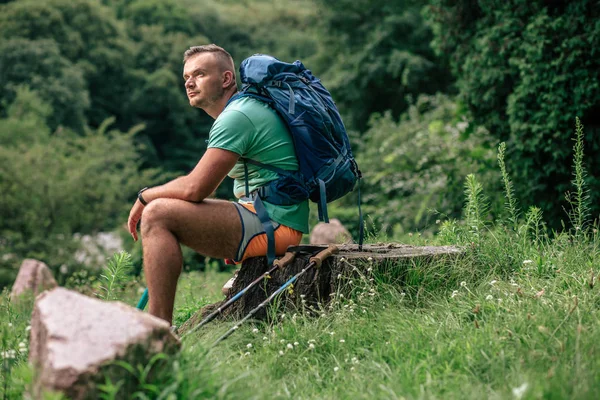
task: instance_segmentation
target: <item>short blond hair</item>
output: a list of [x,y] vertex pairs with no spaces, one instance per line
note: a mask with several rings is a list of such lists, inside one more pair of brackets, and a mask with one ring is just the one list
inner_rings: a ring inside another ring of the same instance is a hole
[[230,69],[235,75],[235,71],[234,62],[232,57],[229,52],[217,45],[213,44],[207,44],[209,45],[195,46],[191,47],[185,51],[183,60],[184,64],[188,60],[195,55],[203,53],[213,53],[218,59],[220,64],[226,68],[223,69]]

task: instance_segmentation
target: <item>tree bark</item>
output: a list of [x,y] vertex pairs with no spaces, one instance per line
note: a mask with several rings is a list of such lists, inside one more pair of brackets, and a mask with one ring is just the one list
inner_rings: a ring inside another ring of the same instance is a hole
[[[281,294],[280,303],[284,308],[308,306],[317,308],[326,306],[330,299],[332,293],[346,294],[351,288],[340,283],[368,276],[373,271],[379,274],[384,274],[390,283],[401,286],[407,284],[408,272],[411,267],[423,265],[434,262],[453,262],[464,253],[461,248],[450,246],[412,246],[393,243],[364,245],[361,252],[356,244],[338,245],[339,252],[324,261],[320,268],[312,267],[299,277],[297,281]],[[309,264],[309,260],[318,250],[316,245],[312,253],[298,252],[294,261],[282,270],[278,269],[260,283],[252,288],[228,308],[222,311],[219,317],[242,318]],[[244,261],[230,293],[223,301],[205,306],[193,316],[178,330],[181,335],[198,324],[202,319],[215,310],[269,269],[265,257],[256,257]],[[268,306],[253,315],[257,319],[266,319]],[[325,249],[326,245],[319,248]]]

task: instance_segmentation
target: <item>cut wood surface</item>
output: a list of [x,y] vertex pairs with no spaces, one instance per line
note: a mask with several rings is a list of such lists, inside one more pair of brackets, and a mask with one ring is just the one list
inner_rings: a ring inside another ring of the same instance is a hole
[[[463,252],[460,248],[453,246],[413,246],[394,243],[365,244],[360,252],[358,244],[338,245],[339,252],[325,261],[321,267],[308,269],[290,288],[282,293],[284,301],[279,301],[284,307],[325,306],[333,294],[337,292],[342,294],[352,289],[343,284],[354,277],[359,278],[372,271],[385,276],[399,286],[406,284],[409,269],[416,269],[432,262],[453,263]],[[326,245],[312,246],[312,252],[298,252],[294,261],[284,269],[273,272],[269,278],[252,288],[237,301],[221,313],[221,317],[241,318],[246,315],[291,278],[309,264],[309,259],[320,249],[326,249]],[[219,307],[269,269],[265,257],[256,257],[244,261],[230,293],[223,301],[203,307],[178,330],[181,335],[197,324],[207,315]],[[253,316],[258,319],[266,319],[267,313],[265,308]]]

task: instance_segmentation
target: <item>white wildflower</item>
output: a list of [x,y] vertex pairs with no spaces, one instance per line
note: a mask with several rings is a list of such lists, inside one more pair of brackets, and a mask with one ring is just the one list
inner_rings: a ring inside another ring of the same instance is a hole
[[314,349],[315,347],[316,346],[312,343],[310,343],[308,347],[310,348],[308,349]]
[[68,266],[66,264],[62,264],[59,269],[60,273],[64,275],[68,273]]
[[301,293],[300,298],[304,299],[306,296],[307,295],[302,294]]
[[372,272],[373,270],[372,266],[371,268],[370,266],[367,270],[368,272]]
[[281,339],[280,342],[281,344],[285,343],[285,339]]
[[245,358],[246,357],[250,355],[250,352],[245,352],[247,353],[244,353]]
[[531,260],[525,260],[524,259],[523,264],[529,264],[534,262]]
[[25,332],[26,330],[27,332],[31,330],[31,326],[29,325],[25,328]]
[[334,335],[335,333],[333,330],[331,333],[330,331],[330,335]]
[[461,287],[466,287],[467,284],[466,281],[462,281],[460,284]]
[[251,331],[254,333],[258,333],[259,330],[256,328],[255,328]]
[[341,343],[345,343],[345,340],[344,339],[340,339],[339,342]]
[[451,295],[451,298],[453,298],[458,295],[458,291],[456,290],[454,290]]
[[340,274],[339,274],[337,275],[337,279],[339,279],[343,276]]
[[249,343],[245,346],[248,348],[252,348],[252,344],[250,343]]
[[13,326],[13,324],[9,322],[8,325],[9,328],[12,328]]
[[264,341],[269,339],[265,336],[263,338]]
[[299,344],[299,342],[294,342],[294,346],[298,346]]
[[512,392],[514,396],[517,400],[522,398],[525,393],[526,392],[528,387],[528,383],[526,382],[521,385],[521,386],[514,388],[512,388]]
[[497,281],[497,280],[493,280],[488,284],[493,285],[498,282]]
[[490,293],[487,297],[486,295],[486,300],[493,300],[493,297]]
[[281,356],[285,355],[284,354],[284,353],[281,349],[279,352],[280,357]]
[[288,343],[286,347],[289,349],[293,349],[293,345],[290,343]]
[[334,372],[335,372],[339,371],[339,367],[334,367]]

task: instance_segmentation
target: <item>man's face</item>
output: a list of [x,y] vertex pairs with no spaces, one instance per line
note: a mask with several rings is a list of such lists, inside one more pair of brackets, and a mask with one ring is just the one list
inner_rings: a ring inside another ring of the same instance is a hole
[[183,77],[185,81],[185,85],[186,91],[190,105],[194,107],[205,109],[213,104],[220,99],[224,95],[223,80],[223,74],[217,59],[213,53],[200,53],[189,58],[184,65]]

